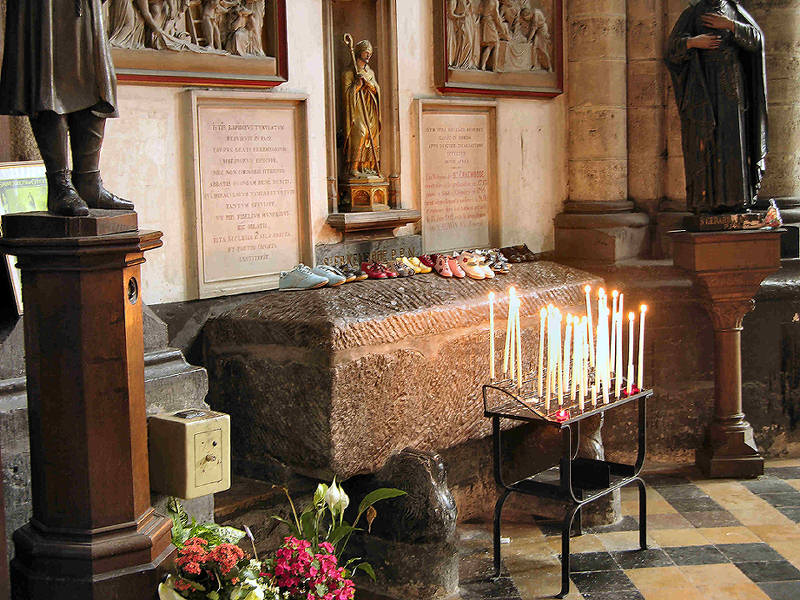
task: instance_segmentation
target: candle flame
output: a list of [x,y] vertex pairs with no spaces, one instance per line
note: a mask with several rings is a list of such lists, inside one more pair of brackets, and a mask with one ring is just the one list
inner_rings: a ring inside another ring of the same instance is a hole
[[605,291],[602,287],[598,289],[598,296],[601,297],[605,296]]
[[634,312],[630,311],[628,317],[630,321],[633,321],[635,319],[635,315]]
[[495,294],[494,292],[490,292],[488,295],[489,300],[493,302],[495,298]]
[[511,286],[509,290],[509,295],[511,296],[515,296],[516,294],[516,290],[514,286]]
[[543,320],[546,317],[547,313],[547,309],[543,307],[543,308],[540,309],[540,316]]
[[644,305],[644,304],[640,306],[640,311],[642,312],[646,312],[648,309],[647,305]]
[[613,290],[612,295],[615,299],[619,294],[618,290]]
[[591,289],[591,285],[590,287],[587,283],[584,288],[584,292],[587,294],[590,293]]

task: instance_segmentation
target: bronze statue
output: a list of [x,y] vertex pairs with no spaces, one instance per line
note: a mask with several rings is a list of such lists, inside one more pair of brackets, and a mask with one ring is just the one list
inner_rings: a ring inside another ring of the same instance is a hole
[[[0,85],[0,114],[28,115],[47,172],[48,188],[48,212],[65,216],[86,216],[90,208],[133,210],[133,204],[116,196],[105,189],[100,176],[99,164],[106,117],[116,117],[116,82],[102,12],[101,0],[8,0],[4,57]],[[69,170],[68,132],[71,144],[73,170]]]
[[343,92],[345,119],[345,134],[344,153],[347,172],[351,178],[380,177],[379,138],[381,128],[380,115],[380,87],[369,64],[373,51],[372,44],[367,40],[362,40],[353,47],[350,38],[351,58],[354,66],[344,72],[343,79]]
[[666,61],[671,74],[681,121],[688,208],[697,214],[743,212],[754,204],[764,175],[767,150],[767,112],[763,33],[755,21],[736,0],[694,0],[691,6],[682,13],[669,38]]

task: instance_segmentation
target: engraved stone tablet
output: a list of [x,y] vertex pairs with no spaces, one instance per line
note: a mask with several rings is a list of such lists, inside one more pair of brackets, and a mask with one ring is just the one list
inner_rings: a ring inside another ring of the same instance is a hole
[[420,101],[420,177],[422,204],[423,243],[426,252],[442,252],[467,248],[486,247],[494,244],[496,219],[495,118],[495,105],[491,103],[458,103],[435,101]]
[[193,92],[195,131],[199,296],[206,297],[276,288],[280,271],[292,269],[297,263],[309,260],[306,183],[307,171],[304,160],[305,121],[303,100],[291,97],[254,95],[247,93]]

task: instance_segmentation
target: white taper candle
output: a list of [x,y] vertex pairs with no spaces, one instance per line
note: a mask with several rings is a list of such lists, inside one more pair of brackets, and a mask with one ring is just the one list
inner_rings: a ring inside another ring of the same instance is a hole
[[647,306],[643,304],[640,308],[639,339],[638,368],[638,373],[637,386],[640,391],[644,390],[643,385],[644,378],[643,377],[644,372],[643,363],[644,344],[645,326],[645,317],[647,310]]

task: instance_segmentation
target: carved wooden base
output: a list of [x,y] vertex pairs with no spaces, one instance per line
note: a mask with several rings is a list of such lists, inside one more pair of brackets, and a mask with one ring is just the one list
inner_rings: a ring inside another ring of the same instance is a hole
[[[12,567],[13,599],[42,600],[53,598],[138,600],[153,597],[159,566],[172,551],[169,519],[155,515],[150,504],[144,377],[143,335],[140,267],[146,251],[161,246],[161,233],[137,231],[77,237],[41,237],[42,217],[34,215],[3,216],[4,231],[9,218],[15,221],[14,234],[0,238],[0,251],[16,256],[22,272],[22,288],[25,307],[24,331],[31,456],[33,519],[13,535],[17,554]],[[48,232],[68,232],[73,225],[79,230],[114,230],[121,216],[111,211],[98,211],[86,218],[48,217]]]
[[340,185],[345,194],[345,203],[349,198],[350,212],[357,212],[388,211],[390,208],[389,203],[389,183],[384,179],[365,179],[353,179],[342,182]]
[[715,415],[706,437],[704,447],[697,451],[696,462],[708,477],[754,477],[763,473],[763,462],[742,409],[741,334],[743,317],[755,307],[754,297],[763,279],[780,268],[780,246],[781,230],[771,231],[757,230],[699,233],[677,232],[672,235],[674,264],[690,272],[695,282],[696,290],[713,321],[715,348]]

